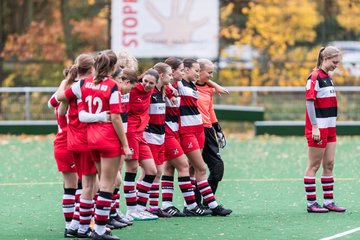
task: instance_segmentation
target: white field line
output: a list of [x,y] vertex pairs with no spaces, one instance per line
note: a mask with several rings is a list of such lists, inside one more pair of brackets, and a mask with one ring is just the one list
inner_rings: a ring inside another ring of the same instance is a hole
[[[296,182],[299,181],[303,181],[303,179],[301,178],[262,178],[254,179],[250,178],[248,179],[224,179],[221,181],[226,182],[285,182],[292,181]],[[64,183],[62,182],[22,182],[18,183],[0,183],[0,186],[23,186],[42,185],[59,185]],[[335,178],[335,181],[360,181],[360,178]]]
[[[255,179],[252,178],[248,179],[224,179],[221,181],[228,182],[279,182],[296,181],[303,181],[303,178],[263,178]],[[360,178],[336,178],[335,176],[334,180],[337,181],[360,181]]]
[[360,231],[360,227],[359,227],[357,228],[356,228],[340,233],[337,234],[332,236],[320,239],[321,240],[330,240],[338,238],[351,234],[355,232]]
[[24,186],[41,185],[56,185],[63,184],[63,182],[24,182],[26,183],[22,182],[24,183],[0,183],[0,186]]

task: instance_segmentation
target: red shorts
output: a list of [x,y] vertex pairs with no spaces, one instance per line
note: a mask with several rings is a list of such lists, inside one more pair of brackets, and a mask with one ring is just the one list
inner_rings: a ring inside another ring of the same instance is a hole
[[134,160],[142,161],[143,160],[149,159],[153,159],[153,157],[150,148],[148,144],[143,137],[143,133],[135,133],[131,132],[130,134],[129,132],[126,134],[127,136],[129,146],[133,153],[132,158]]
[[58,170],[60,172],[76,172],[76,169],[73,156],[71,152],[66,149],[66,147],[54,145],[54,157],[57,164]]
[[148,144],[149,146],[156,165],[162,165],[164,163],[165,153],[165,146],[163,143],[162,145]]
[[309,147],[324,148],[326,148],[327,143],[332,142],[336,142],[336,135],[334,136],[323,136],[319,137],[322,139],[318,142],[315,141],[311,138],[313,137],[307,138],[308,144]]
[[96,167],[94,162],[96,159],[96,155],[95,157],[91,150],[87,151],[81,151],[83,152],[72,151],[73,156],[75,164],[78,174],[81,178],[82,175],[89,175],[97,173]]
[[111,158],[119,156],[124,155],[124,152],[122,147],[120,148],[116,147],[118,148],[111,148],[93,149],[91,150],[92,154],[94,157],[94,161],[100,161],[100,158]]
[[320,131],[320,136],[321,140],[318,142],[314,141],[312,138],[312,132],[308,131],[308,133],[306,134],[307,142],[308,140],[308,145],[309,147],[324,148],[326,147],[327,143],[332,142],[336,142],[336,132],[335,128],[331,128],[330,130],[328,129],[319,129]]
[[178,136],[175,136],[170,134],[166,134],[165,137],[165,141],[164,145],[165,149],[165,161],[168,161],[179,157],[184,154],[184,153],[180,144],[180,140]]
[[184,153],[186,153],[199,149],[203,149],[204,147],[205,138],[204,131],[200,131],[202,132],[189,133],[185,133],[180,135],[180,142]]

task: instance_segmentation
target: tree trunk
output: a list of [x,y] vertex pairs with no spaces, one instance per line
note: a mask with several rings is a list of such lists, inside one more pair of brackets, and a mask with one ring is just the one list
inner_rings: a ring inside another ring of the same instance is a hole
[[[1,53],[4,47],[5,37],[5,36],[3,32],[3,25],[4,7],[4,3],[2,0],[0,3],[0,51]],[[0,56],[0,87],[1,87],[5,77],[4,75],[3,68],[3,57]],[[1,104],[0,106],[0,111],[1,109]]]
[[61,16],[62,27],[63,27],[64,38],[66,46],[66,52],[67,58],[74,60],[73,45],[72,47],[71,25],[69,24],[69,20],[67,12],[68,12],[67,0],[61,0],[60,4]]

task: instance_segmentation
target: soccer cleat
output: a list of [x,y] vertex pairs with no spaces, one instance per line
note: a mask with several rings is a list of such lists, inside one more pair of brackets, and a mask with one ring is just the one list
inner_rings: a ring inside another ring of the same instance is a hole
[[346,210],[345,208],[337,206],[337,205],[333,202],[327,205],[324,204],[323,207],[328,210],[330,211],[337,212],[345,212]]
[[148,210],[148,212],[161,218],[169,218],[173,216],[159,208],[158,209]]
[[171,206],[165,209],[163,209],[163,211],[169,214],[174,217],[184,217],[187,215],[183,213],[178,209],[174,206]]
[[109,218],[107,222],[106,227],[110,228],[111,229],[120,229],[128,226],[127,224],[120,222],[117,221],[113,218]]
[[92,236],[93,233],[91,229],[89,227],[85,233],[83,233],[79,231],[77,233],[77,238],[85,238],[89,239],[87,238],[92,238],[93,234]]
[[219,205],[215,208],[211,209],[212,213],[211,212],[212,216],[226,216],[231,214],[232,212],[232,210],[231,209],[227,209],[222,206],[223,205]]
[[75,230],[68,228],[70,229],[65,229],[64,233],[64,237],[67,238],[76,238],[77,236],[77,230]]
[[94,231],[92,237],[93,239],[98,240],[120,240],[120,238],[116,236],[112,235],[112,233],[108,231],[107,230],[104,234],[100,235]]
[[115,217],[111,217],[114,219],[118,222],[126,224],[128,226],[134,225],[133,224],[133,222],[128,220],[125,216],[126,215],[120,216],[122,215],[118,215]]
[[[128,219],[132,219],[134,221],[141,221],[154,220],[158,218],[157,216],[151,215],[151,216],[146,213],[145,211],[140,211],[136,210],[138,211],[133,211],[129,212],[128,210],[126,217]],[[150,214],[149,212],[148,214]]]
[[138,212],[146,218],[148,218],[145,220],[157,220],[159,217],[158,216],[151,213],[146,210],[138,210]]
[[197,206],[193,209],[188,209],[186,208],[184,212],[186,215],[187,216],[206,216],[212,214],[212,211],[208,209],[203,209],[198,206]]
[[311,205],[307,207],[307,211],[310,213],[327,213],[330,211],[326,208],[324,208],[320,206],[320,205],[316,202]]

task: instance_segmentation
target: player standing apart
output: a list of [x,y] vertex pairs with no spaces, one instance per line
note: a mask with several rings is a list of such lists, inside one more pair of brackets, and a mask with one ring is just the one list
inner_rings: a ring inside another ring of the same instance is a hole
[[[311,213],[325,213],[330,211],[339,212],[344,212],[346,209],[336,205],[333,200],[333,193],[334,181],[333,174],[334,160],[336,148],[336,129],[337,107],[337,100],[333,82],[328,72],[335,70],[341,59],[341,54],[340,50],[332,46],[322,47],[318,55],[317,65],[307,80],[306,89],[306,114],[305,133],[308,143],[308,162],[304,177],[304,181],[307,200],[307,211]],[[322,164],[323,172],[322,170],[321,182],[323,190],[324,200],[323,208],[316,202],[316,185],[315,181],[317,172],[320,167]]]

